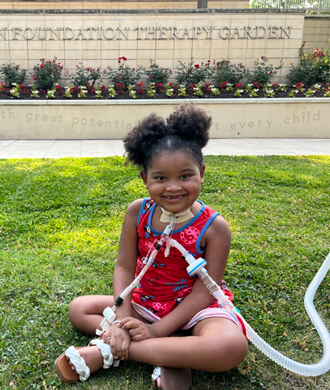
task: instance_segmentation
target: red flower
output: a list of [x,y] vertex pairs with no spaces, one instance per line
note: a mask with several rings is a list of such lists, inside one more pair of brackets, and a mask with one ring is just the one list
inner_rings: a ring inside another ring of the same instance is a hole
[[34,76],[34,80],[37,80],[36,76],[35,78]]
[[121,63],[120,59],[119,61],[118,59],[118,63]]
[[61,88],[58,84],[56,87],[57,91],[58,90]]
[[200,66],[197,64],[194,65],[196,69],[199,69]]
[[120,80],[123,80],[123,78],[124,77],[120,76]]
[[150,74],[149,79],[152,79],[152,76]]
[[126,57],[122,57],[122,58],[125,62],[127,59]]

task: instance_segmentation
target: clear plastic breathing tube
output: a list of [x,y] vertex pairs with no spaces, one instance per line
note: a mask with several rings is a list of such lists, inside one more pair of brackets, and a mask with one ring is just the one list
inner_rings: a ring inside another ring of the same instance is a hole
[[[310,284],[306,292],[304,301],[306,310],[308,315],[319,335],[323,345],[323,357],[318,363],[310,365],[297,362],[285,356],[277,351],[263,340],[242,317],[247,331],[247,337],[257,348],[269,358],[286,369],[303,376],[318,376],[327,372],[330,368],[330,335],[328,330],[317,312],[313,303],[316,291],[330,268],[330,252],[326,259]],[[179,250],[183,256],[187,260],[190,265],[187,269],[189,275],[197,274],[203,281],[210,292],[217,300],[220,306],[229,310],[237,311],[234,305],[230,302],[221,289],[208,274],[205,268],[206,262],[204,259],[196,259],[186,251],[184,247],[173,239],[170,239],[170,244]]]

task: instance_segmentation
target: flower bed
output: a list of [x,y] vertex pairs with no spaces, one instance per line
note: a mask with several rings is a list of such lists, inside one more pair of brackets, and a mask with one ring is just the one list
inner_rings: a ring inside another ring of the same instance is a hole
[[291,86],[284,84],[270,83],[263,85],[256,82],[252,84],[233,84],[225,82],[218,87],[207,83],[202,85],[198,84],[194,84],[188,87],[181,85],[170,83],[167,87],[159,86],[152,86],[147,89],[143,87],[143,83],[133,86],[129,85],[127,89],[115,89],[114,86],[106,87],[104,85],[95,88],[90,86],[84,87],[75,87],[55,85],[55,87],[49,90],[38,89],[35,87],[25,87],[16,83],[12,88],[6,88],[4,83],[0,83],[0,100],[11,100],[18,99],[27,100],[31,99],[38,100],[50,100],[54,99],[69,100],[82,100],[86,99],[97,100],[148,99],[180,99],[184,98],[195,99],[210,98],[214,99],[243,98],[299,98],[330,97],[329,83],[318,83],[306,86],[302,83],[298,83]]
[[[76,71],[72,73],[65,69],[55,59],[51,60],[40,59],[40,64],[34,66],[33,71],[30,76],[34,82],[28,86],[23,86],[29,72],[14,64],[3,64],[0,69],[0,75],[5,79],[0,84],[0,99],[133,99],[218,98],[237,98],[330,97],[329,85],[330,79],[330,57],[327,51],[322,51],[318,49],[313,52],[303,52],[305,41],[300,50],[299,63],[292,67],[287,77],[288,83],[273,83],[272,80],[283,66],[282,61],[277,67],[268,63],[268,59],[263,56],[254,62],[254,69],[247,69],[241,64],[233,64],[226,60],[212,63],[208,60],[199,64],[195,64],[193,59],[188,63],[180,62],[174,73],[171,69],[160,67],[155,61],[151,60],[148,70],[141,67],[135,68],[128,65],[126,57],[118,57],[118,69],[107,68],[103,70],[99,68],[84,67],[82,63],[76,65]],[[63,74],[71,81],[73,85],[64,85],[60,82]]]

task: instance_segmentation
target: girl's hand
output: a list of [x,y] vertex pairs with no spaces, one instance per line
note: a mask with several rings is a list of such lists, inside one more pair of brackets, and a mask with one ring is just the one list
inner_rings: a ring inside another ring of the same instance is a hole
[[117,323],[111,326],[110,330],[103,334],[103,341],[110,345],[111,350],[114,360],[123,360],[128,358],[128,353],[129,345],[131,341],[131,337],[127,331],[120,328],[119,329]]
[[127,330],[133,341],[137,342],[138,341],[144,340],[150,338],[156,338],[157,336],[155,329],[153,325],[154,324],[148,324],[136,319],[132,317],[126,317],[118,323],[118,328],[122,329]]

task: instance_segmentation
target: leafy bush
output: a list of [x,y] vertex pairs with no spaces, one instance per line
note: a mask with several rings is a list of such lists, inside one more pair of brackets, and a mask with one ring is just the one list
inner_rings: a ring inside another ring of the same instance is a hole
[[179,60],[179,65],[176,71],[176,80],[178,84],[187,86],[195,84],[199,84],[200,82],[204,82],[212,76],[212,69],[210,65],[210,59],[204,64],[198,65],[200,64],[194,64],[193,58],[190,63],[184,63]]
[[57,58],[55,56],[53,60],[47,60],[47,61],[43,58],[40,60],[41,64],[34,66],[32,76],[38,88],[45,90],[50,89],[58,82],[61,76],[62,67],[60,63],[56,63]]
[[218,86],[226,81],[233,84],[237,84],[241,82],[245,75],[246,69],[242,64],[232,64],[229,60],[224,60],[216,63],[213,69],[213,77],[212,79],[215,85]]
[[118,61],[119,65],[118,69],[111,69],[109,66],[107,69],[107,73],[110,84],[114,84],[117,90],[120,84],[120,88],[127,90],[129,85],[135,85],[140,79],[145,70],[141,67],[136,68],[132,68],[126,64],[127,58],[125,57],[119,57]]
[[85,86],[85,87],[89,86],[93,87],[98,79],[100,82],[102,79],[102,72],[100,68],[95,68],[89,67],[85,68],[82,63],[79,63],[76,67],[76,72],[70,76],[69,74],[69,77],[75,86]]
[[320,82],[328,82],[330,79],[330,57],[328,51],[324,51],[317,49],[315,51],[305,52],[304,53],[303,49],[305,42],[303,43],[300,53],[299,61],[297,65],[291,68],[287,77],[288,80],[292,85],[300,82],[304,82],[306,84],[312,84]]
[[3,64],[0,69],[0,75],[4,76],[5,82],[6,87],[10,87],[14,84],[22,84],[25,80],[27,76],[27,70],[22,68],[21,70],[19,63],[18,65],[14,64]]
[[246,78],[248,83],[253,83],[255,82],[259,84],[264,85],[270,82],[271,78],[272,78],[276,75],[278,70],[280,70],[283,66],[282,62],[278,67],[274,67],[273,65],[268,65],[268,60],[265,56],[261,56],[261,62],[259,59],[254,62],[255,66],[252,70],[248,70]]
[[165,85],[168,81],[169,78],[172,73],[172,71],[168,68],[164,68],[159,66],[155,61],[151,60],[150,59],[150,64],[149,68],[145,72],[148,77],[150,82],[152,82],[156,84],[161,84]]

